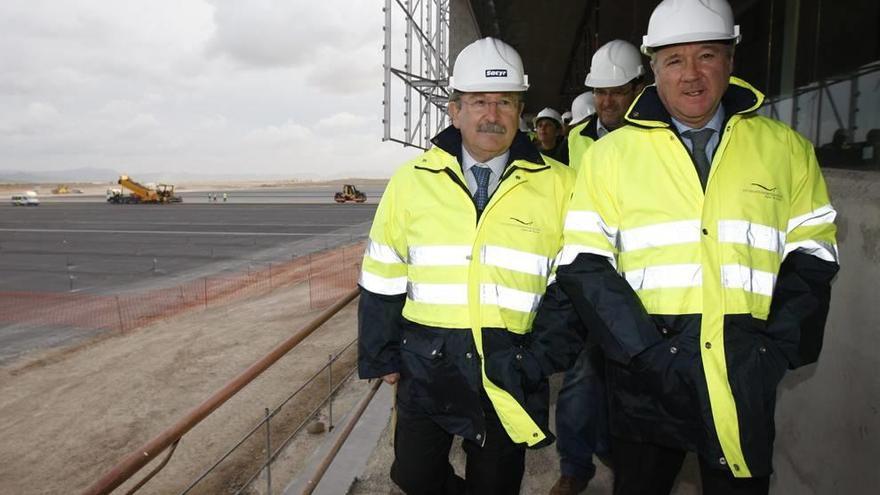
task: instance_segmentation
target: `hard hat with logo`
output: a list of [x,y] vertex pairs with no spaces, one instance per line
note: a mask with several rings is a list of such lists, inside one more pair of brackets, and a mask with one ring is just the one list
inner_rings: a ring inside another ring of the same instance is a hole
[[548,107],[541,110],[537,115],[534,120],[535,126],[542,119],[549,119],[554,120],[560,127],[563,124],[561,114],[560,116],[559,112],[551,108]]
[[523,92],[529,88],[528,77],[524,72],[522,61],[520,56],[513,47],[495,38],[487,37],[476,41],[465,47],[459,54],[455,62],[452,74],[449,79],[449,88],[463,92]]
[[594,96],[592,92],[585,92],[576,97],[572,104],[572,122],[579,122],[596,112],[594,101]]
[[572,121],[572,113],[571,111],[567,111],[562,114],[561,118],[563,122],[567,123]]
[[585,86],[593,88],[608,88],[621,86],[644,74],[644,70],[641,60],[641,56],[637,48],[629,42],[622,40],[612,40],[601,47],[595,52],[592,58],[590,70],[585,80]]
[[727,0],[663,0],[655,9],[650,18],[647,33],[643,38],[641,50],[648,56],[656,48],[673,44],[703,41],[732,41],[737,44],[740,39],[739,25],[734,25],[733,12]]

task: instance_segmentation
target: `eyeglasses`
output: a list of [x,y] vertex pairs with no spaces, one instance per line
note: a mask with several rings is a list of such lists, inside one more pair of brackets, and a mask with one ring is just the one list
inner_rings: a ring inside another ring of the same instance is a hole
[[633,88],[631,84],[627,84],[625,87],[607,88],[594,88],[593,92],[595,96],[621,97],[628,96],[633,93]]
[[491,105],[496,105],[496,111],[500,113],[513,113],[518,110],[520,101],[513,98],[501,98],[497,100],[490,101],[484,98],[474,98],[469,100],[461,99],[460,102],[470,107],[475,112],[480,113],[484,113],[488,111]]

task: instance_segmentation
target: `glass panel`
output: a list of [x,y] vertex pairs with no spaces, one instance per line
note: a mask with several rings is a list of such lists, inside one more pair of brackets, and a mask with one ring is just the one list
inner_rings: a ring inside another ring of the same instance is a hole
[[868,132],[872,129],[880,129],[880,71],[876,71],[872,73],[864,75],[860,78],[858,83],[859,95],[857,102],[858,111],[856,121],[856,141],[864,141]]

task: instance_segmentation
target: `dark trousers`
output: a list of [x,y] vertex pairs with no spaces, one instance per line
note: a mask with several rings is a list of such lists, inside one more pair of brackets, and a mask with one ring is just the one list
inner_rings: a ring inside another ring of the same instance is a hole
[[525,448],[512,442],[492,409],[486,412],[486,441],[484,445],[468,440],[463,440],[462,447],[466,454],[466,466],[465,479],[458,478],[449,462],[449,454],[454,436],[443,429],[427,415],[399,408],[398,412],[394,443],[395,458],[391,470],[391,478],[407,495],[495,494],[499,495],[518,494],[524,471]]
[[[612,455],[615,474],[613,495],[668,495],[681,468],[686,451],[646,443],[634,442],[612,436]],[[700,473],[703,495],[766,495],[769,491],[769,476],[757,478],[735,478],[729,471],[713,468],[700,459]]]
[[605,359],[597,345],[588,345],[580,354],[572,368],[565,372],[562,386],[558,395],[555,414],[557,434],[556,448],[560,458],[560,470],[562,475],[589,480],[594,476],[596,468],[593,462],[593,453],[606,457],[609,453],[608,410],[603,369]]

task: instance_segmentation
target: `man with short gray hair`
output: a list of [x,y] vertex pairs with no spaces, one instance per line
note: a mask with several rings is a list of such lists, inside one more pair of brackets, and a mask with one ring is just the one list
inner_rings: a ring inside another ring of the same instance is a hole
[[[768,494],[772,467],[776,389],[786,370],[815,362],[820,353],[830,301],[831,282],[839,269],[834,210],[811,143],[785,124],[756,114],[764,95],[744,81],[732,76],[734,47],[741,36],[727,0],[663,0],[653,12],[641,49],[651,56],[656,85],[647,87],[628,110],[627,125],[596,142],[587,152],[566,219],[565,244],[556,281],[606,353],[616,495],[669,494],[687,452],[697,453],[703,493],[741,495]],[[536,337],[556,330],[566,336],[552,310],[564,297],[548,289],[532,331]],[[544,363],[548,358],[540,346],[532,346],[530,357]],[[545,325],[543,313],[555,318]]]

